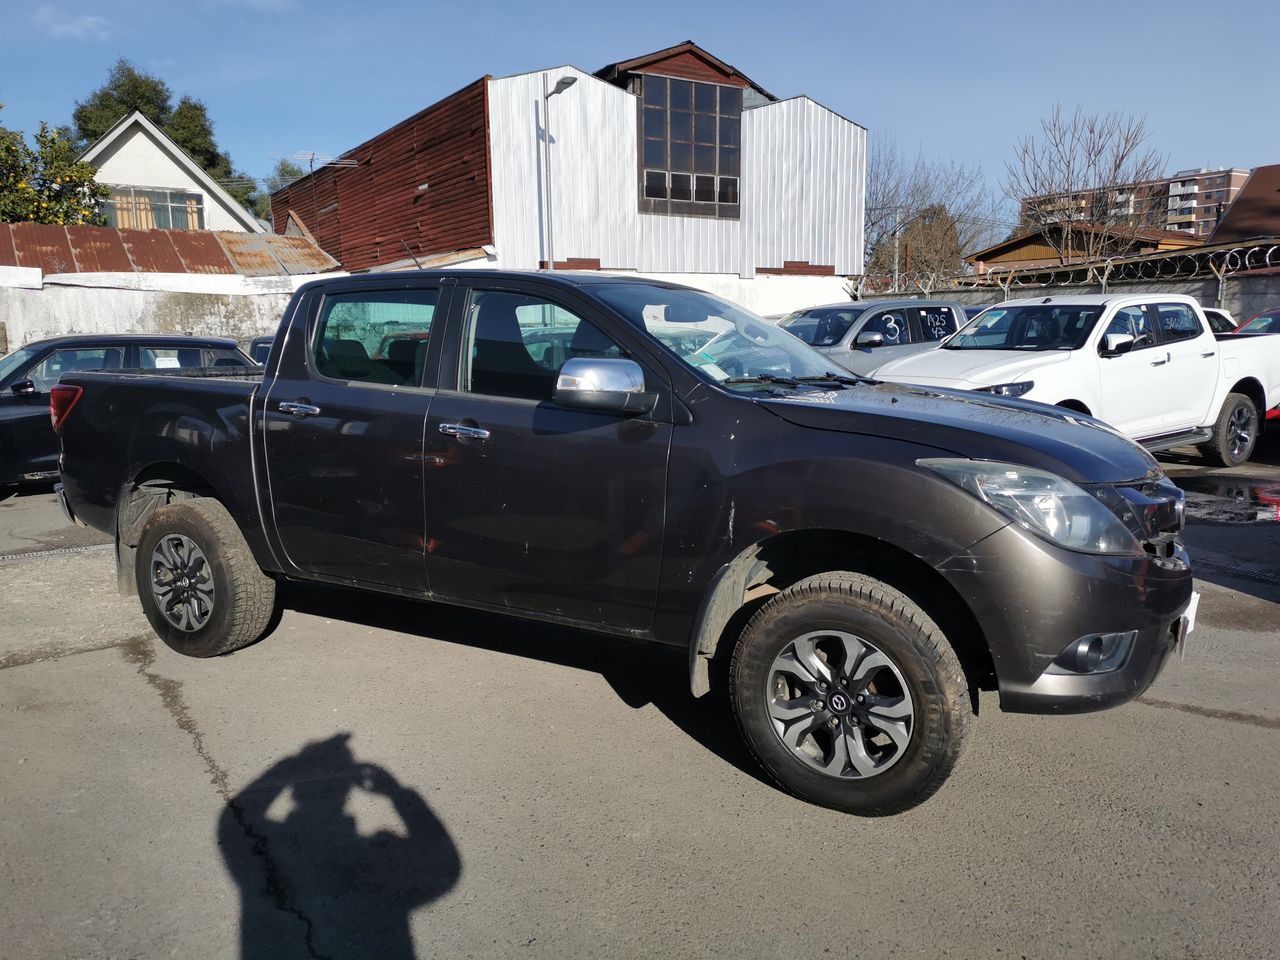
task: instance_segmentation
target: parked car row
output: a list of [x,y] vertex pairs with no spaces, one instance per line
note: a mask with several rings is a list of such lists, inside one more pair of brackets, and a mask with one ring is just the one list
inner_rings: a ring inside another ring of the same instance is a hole
[[1256,336],[1280,332],[1280,308],[1266,311],[1239,325],[1226,310],[1202,308],[1192,297],[1143,294],[1041,297],[977,307],[936,300],[879,301],[832,304],[797,311],[781,319],[780,326],[853,372],[895,382],[1000,394],[1045,402],[1099,418],[1152,450],[1195,444],[1211,462],[1232,466],[1248,460],[1267,419],[1280,418],[1280,338],[1249,344]]

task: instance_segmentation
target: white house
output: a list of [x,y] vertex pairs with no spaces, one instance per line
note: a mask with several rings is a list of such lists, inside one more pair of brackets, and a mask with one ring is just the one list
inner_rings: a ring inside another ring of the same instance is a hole
[[449,264],[509,269],[566,268],[624,271],[673,279],[729,296],[765,314],[843,297],[845,277],[862,273],[866,129],[804,96],[779,100],[728,64],[688,42],[587,73],[570,66],[501,78],[485,77],[344,154],[345,166],[324,167],[272,195],[272,214],[278,233],[304,223],[326,251],[352,271]]
[[264,232],[262,225],[149,119],[136,110],[118,121],[79,158],[96,168],[96,181],[111,188],[104,212],[110,225],[121,228]]

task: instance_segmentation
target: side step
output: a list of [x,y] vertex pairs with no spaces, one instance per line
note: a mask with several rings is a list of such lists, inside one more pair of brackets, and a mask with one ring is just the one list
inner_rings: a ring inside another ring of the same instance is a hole
[[1212,436],[1212,431],[1208,429],[1200,429],[1176,434],[1162,435],[1137,441],[1151,452],[1157,452],[1176,447],[1198,445],[1211,440]]

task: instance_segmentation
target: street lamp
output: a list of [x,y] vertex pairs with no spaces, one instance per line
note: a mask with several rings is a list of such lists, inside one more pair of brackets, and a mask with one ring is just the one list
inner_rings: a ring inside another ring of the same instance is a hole
[[549,108],[551,97],[564,92],[577,82],[577,76],[566,76],[559,78],[553,89],[548,89],[548,76],[543,73],[544,101],[543,136],[546,152],[546,253],[548,269],[554,269],[555,264],[553,248],[553,227],[552,223],[553,213],[551,133],[550,135]]

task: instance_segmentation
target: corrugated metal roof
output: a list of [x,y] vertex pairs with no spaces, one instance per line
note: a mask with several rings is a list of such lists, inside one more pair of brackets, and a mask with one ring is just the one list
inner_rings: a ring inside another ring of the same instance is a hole
[[112,272],[226,274],[250,276],[274,276],[318,273],[337,269],[337,262],[306,237],[206,231],[127,230],[104,227],[48,225],[28,223],[0,224],[0,266],[37,267],[47,274]]

